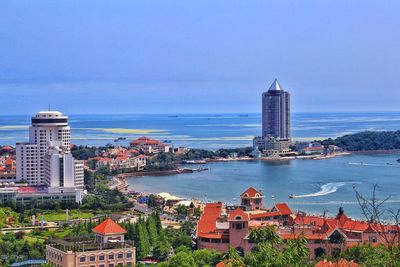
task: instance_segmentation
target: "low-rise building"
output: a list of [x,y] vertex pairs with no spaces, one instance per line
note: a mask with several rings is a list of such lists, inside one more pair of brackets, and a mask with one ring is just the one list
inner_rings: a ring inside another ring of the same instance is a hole
[[170,151],[170,145],[160,142],[161,141],[151,139],[147,137],[144,136],[130,142],[130,146],[135,149],[140,150],[147,154],[155,154],[159,153],[164,152],[166,153]]
[[22,186],[18,187],[14,186],[9,186],[4,188],[0,188],[0,203],[13,202],[21,204],[28,204],[32,201],[36,201],[39,203],[44,203],[50,201],[57,201],[65,203],[81,203],[86,193],[84,190],[80,190],[73,188],[54,187],[40,186]]
[[127,231],[112,220],[113,219],[108,218],[93,229],[94,239],[87,239],[81,238],[78,240],[53,240],[50,244],[46,245],[46,258],[49,263],[54,266],[59,267],[104,267],[127,266],[136,266],[136,252],[135,248],[131,243],[124,240],[124,235]]
[[268,156],[277,156],[286,154],[290,153],[290,148],[291,140],[289,139],[283,139],[271,137],[255,137],[253,140],[253,148],[261,150],[264,153]]

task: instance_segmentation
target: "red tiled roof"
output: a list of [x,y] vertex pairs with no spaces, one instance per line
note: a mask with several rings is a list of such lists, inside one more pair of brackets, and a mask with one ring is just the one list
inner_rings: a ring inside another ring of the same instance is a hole
[[[304,237],[309,240],[322,240],[327,238],[327,235],[324,233],[317,234],[319,233],[315,234],[304,234]],[[300,235],[301,234],[287,233],[279,233],[279,236],[283,239],[295,239],[299,237]]]
[[288,203],[277,203],[276,205],[275,203],[275,208],[279,211],[281,215],[289,215],[293,213],[287,204]]
[[140,154],[142,155],[138,155],[137,158],[150,158],[148,156],[144,155]]
[[12,150],[13,148],[9,146],[4,146],[3,145],[2,150]]
[[252,187],[249,188],[239,196],[242,197],[256,197],[256,194],[258,194],[260,198],[261,196],[262,198],[263,194]]
[[340,259],[338,262],[334,262],[328,261],[326,259],[322,261],[320,261],[317,263],[316,263],[315,267],[358,267],[361,266],[353,261],[348,261],[344,259]]
[[92,229],[93,232],[98,233],[103,235],[116,234],[125,234],[126,232],[126,230],[119,225],[110,218],[107,218],[107,219]]
[[222,203],[207,203],[205,206],[203,213],[198,223],[198,234],[200,237],[202,233],[212,233],[216,231],[216,222],[218,217],[220,216],[222,207]]
[[250,218],[253,219],[257,219],[271,217],[279,216],[281,215],[280,212],[276,211],[270,211],[272,212],[267,212],[252,214],[250,214]]
[[237,208],[232,212],[230,213],[228,219],[231,220],[250,220],[250,218],[249,214],[245,213],[242,209],[238,208]]
[[5,167],[4,166],[0,166],[0,171],[5,171]]
[[9,158],[5,161],[5,165],[12,165],[13,164],[13,160],[10,158]]

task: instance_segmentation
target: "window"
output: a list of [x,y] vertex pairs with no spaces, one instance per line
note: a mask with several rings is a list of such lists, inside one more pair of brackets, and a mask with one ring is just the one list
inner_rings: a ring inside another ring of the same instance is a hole
[[113,260],[114,259],[114,255],[113,254],[109,254],[108,259]]
[[99,255],[99,260],[102,261],[106,258],[105,257],[104,255]]
[[123,253],[119,253],[117,257],[119,258],[117,259],[122,259],[123,257]]
[[80,258],[80,262],[85,262],[86,261],[86,257],[85,256],[81,256]]
[[94,262],[96,257],[93,255],[91,255],[89,259],[91,261],[89,262]]
[[236,223],[236,224],[235,228],[239,230],[243,228],[243,227],[242,223]]
[[378,242],[377,241],[377,240],[376,236],[370,236],[369,238],[369,242],[374,243]]
[[129,252],[126,254],[126,258],[132,258],[132,254],[133,253]]
[[114,264],[109,263],[111,264],[107,265],[110,267],[114,267]]

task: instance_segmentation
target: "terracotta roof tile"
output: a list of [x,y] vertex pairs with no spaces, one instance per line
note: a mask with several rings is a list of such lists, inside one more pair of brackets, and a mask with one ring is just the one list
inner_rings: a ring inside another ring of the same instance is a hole
[[96,233],[98,233],[103,235],[118,234],[125,234],[126,232],[126,230],[119,225],[110,218],[108,218],[91,230]]
[[256,197],[257,193],[260,198],[261,196],[262,198],[263,194],[252,187],[249,188],[239,196],[244,197]]

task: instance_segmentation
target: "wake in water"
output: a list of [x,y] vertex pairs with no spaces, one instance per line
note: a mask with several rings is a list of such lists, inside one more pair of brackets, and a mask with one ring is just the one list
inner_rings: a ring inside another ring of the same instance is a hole
[[321,190],[315,193],[313,193],[302,195],[294,195],[290,197],[292,198],[299,198],[314,197],[327,195],[335,192],[341,187],[346,186],[344,185],[348,184],[352,182],[331,182],[333,183],[328,183],[321,186]]

